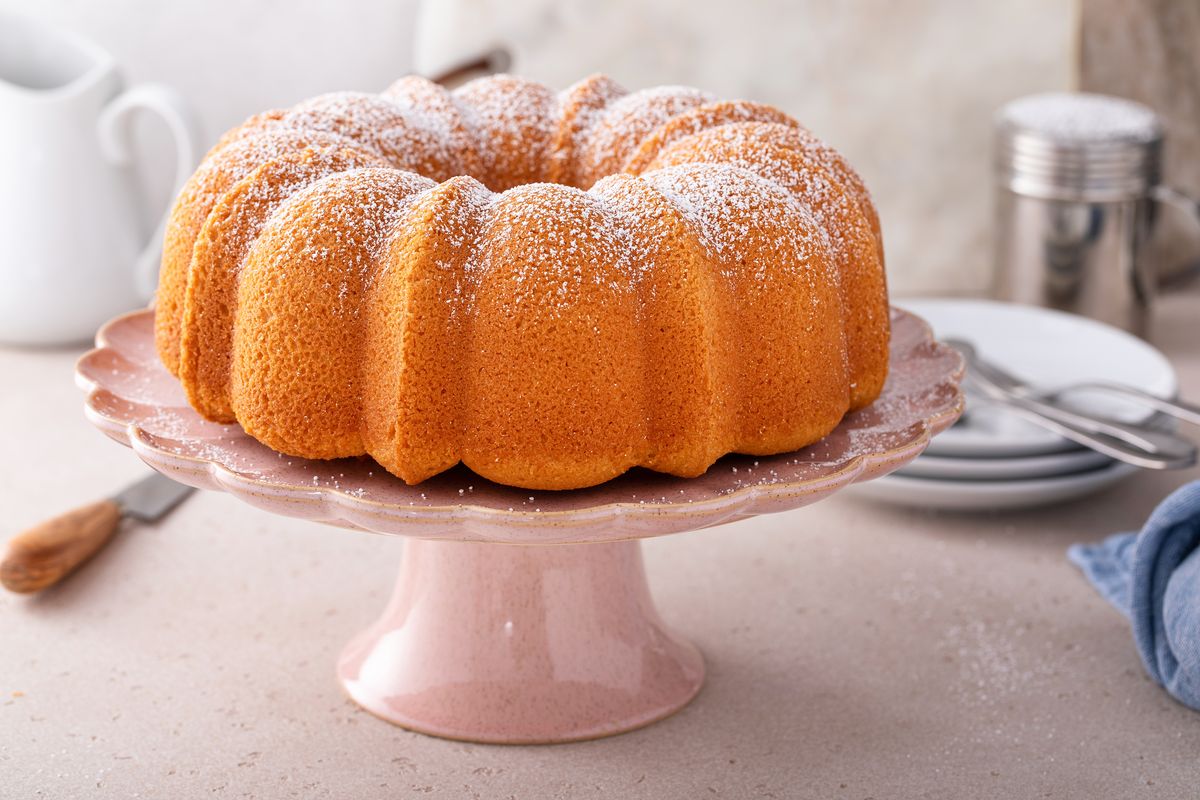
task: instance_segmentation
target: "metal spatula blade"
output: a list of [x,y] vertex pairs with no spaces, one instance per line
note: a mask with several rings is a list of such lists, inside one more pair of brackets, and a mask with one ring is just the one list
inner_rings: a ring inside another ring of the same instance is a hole
[[123,515],[145,522],[155,522],[175,507],[193,491],[192,487],[181,484],[156,472],[129,486],[111,499],[120,507]]

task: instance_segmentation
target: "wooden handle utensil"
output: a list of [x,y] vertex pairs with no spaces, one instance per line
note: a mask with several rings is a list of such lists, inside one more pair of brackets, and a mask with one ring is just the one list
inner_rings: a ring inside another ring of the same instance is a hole
[[41,523],[12,538],[0,562],[0,584],[11,591],[21,593],[37,592],[56,583],[83,563],[102,547],[116,531],[122,515],[121,508],[114,500],[106,499],[76,509]]
[[126,516],[144,522],[156,522],[178,504],[194,490],[157,473],[153,473],[128,487],[114,497],[84,506],[44,522],[12,538],[0,559],[0,585],[13,592],[33,593],[53,585],[84,563],[111,539],[122,518]]

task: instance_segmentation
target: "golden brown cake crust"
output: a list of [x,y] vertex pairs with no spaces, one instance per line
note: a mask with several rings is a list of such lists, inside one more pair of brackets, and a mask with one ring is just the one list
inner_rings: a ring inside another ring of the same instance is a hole
[[291,195],[323,177],[356,168],[389,166],[383,159],[360,149],[340,144],[304,148],[264,164],[225,193],[209,215],[195,243],[184,302],[180,348],[180,377],[192,405],[207,418],[223,422],[237,421],[230,403],[234,312],[237,306],[237,286],[243,261],[268,219]]
[[311,145],[354,144],[327,133],[277,127],[263,131],[263,126],[274,125],[279,117],[274,111],[252,119],[229,134],[209,153],[180,192],[168,218],[156,303],[156,340],[160,357],[171,372],[178,375],[183,307],[195,243],[212,209],[232,186],[265,163]]
[[753,172],[805,200],[806,207],[829,236],[832,255],[839,269],[851,388],[851,410],[872,403],[882,389],[888,362],[887,337],[879,335],[881,329],[886,331],[889,309],[880,242],[861,200],[843,174],[844,166],[816,147],[809,146],[810,135],[792,123],[734,122],[680,138],[662,149],[646,168],[651,171],[674,165],[703,163],[732,165]]
[[591,76],[557,95],[538,83],[496,75],[449,91],[418,77],[402,78],[381,94],[335,93],[255,116],[222,137],[177,199],[168,229],[157,305],[156,342],[163,361],[181,380],[193,405],[210,419],[239,422],[252,436],[283,453],[315,459],[370,455],[392,473],[413,484],[462,462],[485,478],[524,488],[565,489],[594,485],[638,465],[682,476],[698,476],[725,452],[768,454],[796,450],[828,434],[847,412],[875,399],[887,375],[888,309],[878,218],[860,179],[842,157],[777,108],[744,101],[722,101],[688,86],[628,92],[604,76]]

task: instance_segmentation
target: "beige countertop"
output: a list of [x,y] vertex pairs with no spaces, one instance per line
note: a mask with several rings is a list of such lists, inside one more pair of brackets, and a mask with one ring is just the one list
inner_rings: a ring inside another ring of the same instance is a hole
[[[432,739],[379,722],[343,697],[333,674],[340,647],[381,610],[394,581],[403,541],[273,517],[220,493],[199,493],[157,527],[128,527],[92,564],[61,587],[30,599],[0,593],[0,798],[258,797],[618,798],[824,798],[1195,797],[1200,783],[1200,715],[1177,704],[1144,677],[1125,620],[1100,599],[1062,555],[1067,544],[1138,526],[1162,496],[1200,472],[1139,475],[1098,497],[1042,511],[972,516],[893,509],[856,500],[852,490],[806,509],[646,542],[647,570],[662,616],[704,650],[709,678],[698,699],[673,718],[636,732],[595,742],[545,747],[480,746]],[[71,376],[76,351],[0,351],[0,416],[9,422],[0,463],[0,505],[5,535],[66,507],[110,493],[144,472],[136,457],[89,427]],[[1156,340],[1178,367],[1185,395],[1200,398],[1200,289],[1162,302]]]

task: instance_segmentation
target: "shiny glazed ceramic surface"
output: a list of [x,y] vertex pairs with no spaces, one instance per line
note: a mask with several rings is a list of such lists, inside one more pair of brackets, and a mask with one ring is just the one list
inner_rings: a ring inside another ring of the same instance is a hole
[[0,10],[0,197],[0,239],[6,243],[0,263],[0,342],[28,345],[84,342],[112,314],[144,304],[155,290],[163,230],[151,234],[135,171],[146,143],[134,121],[148,111],[166,125],[174,146],[176,166],[173,198],[194,171],[205,139],[185,96],[165,85],[145,84],[125,89],[121,65],[98,45],[64,29],[23,14]]
[[350,696],[374,714],[411,729],[450,738],[503,743],[545,743],[594,738],[630,730],[660,719],[683,707],[700,689],[705,669],[699,651],[664,627],[650,597],[637,541],[572,546],[509,546],[408,539],[393,599],[381,618],[343,651],[337,672]]
[[727,456],[695,480],[637,470],[590,490],[535,492],[492,484],[461,467],[410,487],[365,458],[323,462],[282,456],[248,437],[238,426],[208,423],[189,407],[177,381],[159,364],[153,348],[153,311],[119,316],[99,332],[96,349],[81,358],[77,371],[89,419],[114,440],[130,445],[148,465],[193,487],[224,490],[274,513],[409,537],[395,594],[381,618],[349,644],[339,660],[338,675],[349,696],[372,713],[405,727],[443,737],[493,743],[548,743],[600,737],[641,727],[681,709],[700,690],[704,665],[695,648],[666,629],[652,603],[642,564],[639,538],[702,528],[762,513],[799,508],[858,481],[881,476],[911,460],[962,413],[961,360],[955,352],[934,342],[927,326],[912,314],[894,309],[890,375],[883,394],[872,406],[849,415],[829,437],[796,453],[767,457]]

